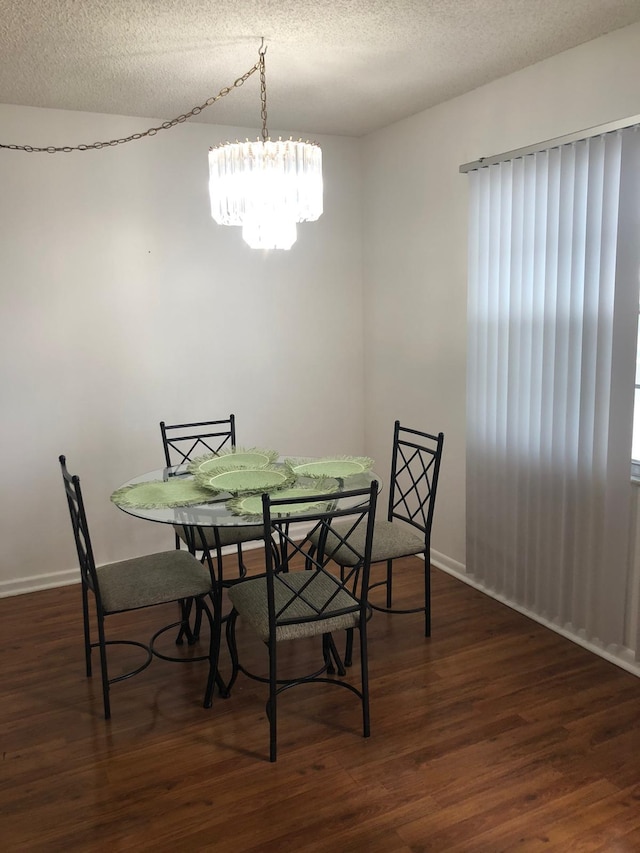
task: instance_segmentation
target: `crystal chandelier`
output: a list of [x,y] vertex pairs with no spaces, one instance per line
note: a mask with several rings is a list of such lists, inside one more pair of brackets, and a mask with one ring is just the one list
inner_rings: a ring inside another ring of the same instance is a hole
[[296,222],[317,220],[323,211],[322,155],[318,145],[300,140],[270,140],[267,128],[265,61],[266,48],[263,43],[259,50],[259,64],[261,91],[262,140],[228,143],[210,149],[209,156],[211,210],[213,218],[218,224],[242,226],[243,239],[252,249],[290,249],[297,237]]

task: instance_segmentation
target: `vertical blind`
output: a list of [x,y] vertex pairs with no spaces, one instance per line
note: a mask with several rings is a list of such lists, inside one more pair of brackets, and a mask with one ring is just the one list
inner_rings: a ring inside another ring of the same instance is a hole
[[628,128],[470,171],[467,438],[467,572],[489,591],[574,634],[608,648],[623,646],[629,575],[630,471],[640,260],[640,130]]

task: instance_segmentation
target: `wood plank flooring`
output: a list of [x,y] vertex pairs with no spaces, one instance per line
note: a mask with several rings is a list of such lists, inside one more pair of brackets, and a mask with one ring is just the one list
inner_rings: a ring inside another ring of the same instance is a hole
[[[103,721],[97,660],[93,680],[84,677],[79,586],[67,587],[0,600],[0,729],[2,760],[0,780],[0,837],[3,851],[197,851],[345,853],[498,853],[502,851],[571,853],[640,851],[640,680],[439,571],[433,569],[433,636],[424,639],[420,616],[375,614],[370,624],[372,737],[362,739],[359,701],[347,691],[315,684],[285,692],[279,704],[279,754],[277,764],[269,764],[265,686],[240,676],[229,700],[215,699],[212,710],[201,708],[207,665],[156,662],[140,676],[112,687],[112,721]],[[173,608],[144,611],[109,620],[112,635],[147,638],[157,626],[174,618]],[[420,591],[421,561],[410,559],[397,563],[397,604],[407,604]],[[317,643],[287,644],[282,665],[293,673],[317,662]],[[239,630],[242,658],[256,669],[267,659],[262,646]],[[257,566],[259,550],[249,557]]]

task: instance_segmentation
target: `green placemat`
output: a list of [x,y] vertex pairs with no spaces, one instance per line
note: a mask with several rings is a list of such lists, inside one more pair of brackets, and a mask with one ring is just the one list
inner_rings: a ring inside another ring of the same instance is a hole
[[[317,496],[335,492],[337,488],[337,484],[320,483],[315,486],[294,486],[278,490],[274,496],[278,499],[309,497],[309,502],[289,505],[285,504],[276,508],[278,515],[291,514],[299,514],[319,510],[326,502],[312,500]],[[233,514],[261,518],[263,514],[262,495],[250,495],[235,498],[226,502],[226,506]]]
[[198,484],[207,489],[234,494],[253,494],[267,492],[285,487],[293,482],[295,477],[289,469],[285,467],[268,466],[259,468],[220,469],[211,473],[200,473],[195,476]]
[[373,464],[373,460],[367,457],[338,456],[315,459],[286,459],[285,464],[297,477],[302,476],[314,478],[328,477],[338,479],[344,479],[370,470]]
[[213,498],[211,491],[201,486],[192,479],[175,478],[165,481],[153,481],[143,482],[123,487],[115,491],[111,496],[111,500],[116,504],[124,508],[155,509],[180,507],[210,502]]
[[205,455],[192,460],[187,469],[195,474],[204,473],[212,473],[221,469],[252,468],[263,468],[268,466],[278,458],[278,451],[255,448],[246,449],[237,447],[230,450],[225,450]]

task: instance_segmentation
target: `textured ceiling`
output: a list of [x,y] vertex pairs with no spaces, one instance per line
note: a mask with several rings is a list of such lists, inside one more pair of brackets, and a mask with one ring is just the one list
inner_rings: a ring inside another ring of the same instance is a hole
[[[265,36],[269,127],[302,134],[325,133],[359,136],[562,51],[640,20],[640,0],[259,0],[37,0],[0,0],[0,103],[172,119],[230,84],[255,63],[261,36]],[[255,74],[246,85],[206,110],[197,120],[260,130],[259,79]]]

